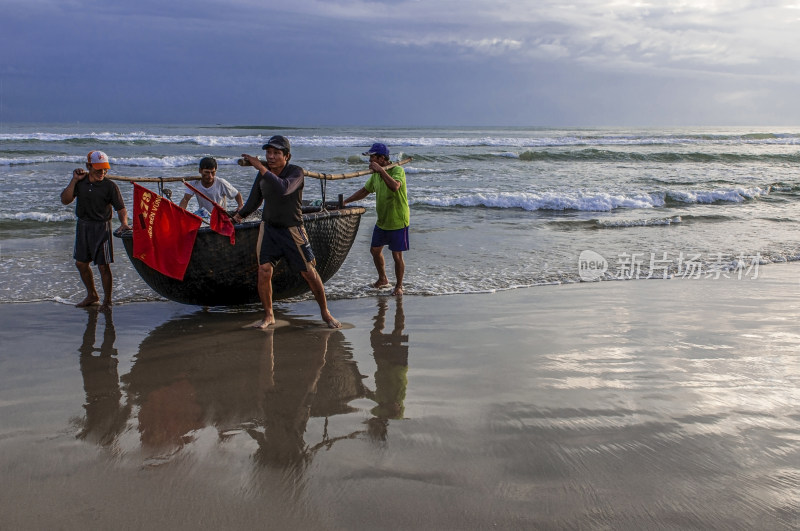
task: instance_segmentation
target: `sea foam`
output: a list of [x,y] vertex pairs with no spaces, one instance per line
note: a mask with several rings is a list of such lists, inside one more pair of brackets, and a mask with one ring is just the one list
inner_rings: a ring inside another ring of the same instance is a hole
[[710,204],[716,202],[734,202],[738,203],[764,196],[769,195],[770,191],[770,187],[762,188],[758,187],[752,188],[737,187],[729,189],[720,189],[707,191],[691,190],[672,190],[666,193],[670,200],[685,203],[691,203]]
[[444,207],[455,207],[521,208],[528,211],[547,210],[609,211],[619,208],[628,208],[637,209],[663,206],[663,196],[643,193],[631,195],[604,193],[562,193],[554,192],[532,193],[477,193],[438,197],[430,196],[416,200],[414,204],[421,204]]
[[20,212],[16,213],[0,213],[0,220],[32,221],[43,222],[57,222],[70,221],[75,219],[74,214],[70,213],[54,213],[32,212]]

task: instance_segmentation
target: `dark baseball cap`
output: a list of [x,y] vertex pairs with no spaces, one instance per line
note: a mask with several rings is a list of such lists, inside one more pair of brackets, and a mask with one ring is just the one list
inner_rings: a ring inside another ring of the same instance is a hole
[[273,147],[273,148],[288,152],[290,151],[290,143],[289,139],[283,136],[279,135],[274,135],[269,139],[267,143],[262,146],[262,149],[265,150],[269,147]]
[[370,155],[382,155],[388,157],[390,153],[389,149],[385,144],[381,143],[374,143],[369,150],[361,154],[366,156]]

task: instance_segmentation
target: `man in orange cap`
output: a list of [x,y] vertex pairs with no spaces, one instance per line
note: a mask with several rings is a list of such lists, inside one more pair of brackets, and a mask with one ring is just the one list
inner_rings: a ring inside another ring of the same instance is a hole
[[118,186],[113,182],[105,178],[110,165],[106,154],[100,151],[92,151],[87,155],[86,170],[80,168],[74,169],[71,181],[62,192],[60,198],[62,203],[67,205],[77,198],[76,209],[77,223],[75,244],[73,257],[87,291],[87,297],[75,307],[84,307],[98,304],[100,299],[94,284],[94,278],[90,265],[94,262],[100,273],[105,297],[99,310],[107,310],[112,305],[112,276],[110,265],[113,261],[113,248],[111,234],[112,207],[116,211],[121,224],[120,230],[132,230],[128,223],[127,211]]

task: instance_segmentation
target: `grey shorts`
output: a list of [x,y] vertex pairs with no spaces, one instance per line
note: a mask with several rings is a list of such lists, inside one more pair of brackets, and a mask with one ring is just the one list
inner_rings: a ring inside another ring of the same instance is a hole
[[96,265],[107,265],[113,263],[113,245],[111,235],[111,221],[90,221],[78,219],[76,229],[76,234],[73,257],[76,261],[83,262],[92,262]]

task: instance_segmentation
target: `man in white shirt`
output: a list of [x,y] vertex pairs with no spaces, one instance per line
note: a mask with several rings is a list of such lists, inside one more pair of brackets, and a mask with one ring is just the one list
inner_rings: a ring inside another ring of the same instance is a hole
[[[227,198],[235,199],[238,206],[237,211],[243,207],[244,203],[241,193],[226,180],[222,178],[216,178],[217,162],[213,157],[205,157],[200,161],[199,168],[201,179],[200,185],[197,189],[220,206],[227,211]],[[195,214],[208,219],[210,211],[213,211],[213,206],[209,201],[198,195],[196,199],[200,208]],[[190,199],[196,195],[193,191],[189,190],[184,196],[179,205],[181,208],[186,209]]]

